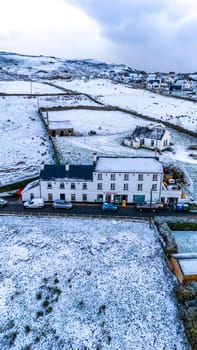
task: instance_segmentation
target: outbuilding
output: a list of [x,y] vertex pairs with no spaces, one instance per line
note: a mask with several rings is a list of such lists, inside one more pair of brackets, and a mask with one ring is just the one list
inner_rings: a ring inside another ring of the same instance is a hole
[[48,129],[49,135],[53,137],[58,136],[72,136],[74,132],[72,124],[70,120],[50,120],[49,118],[48,125]]
[[187,281],[192,280],[197,281],[197,253],[179,253],[175,254],[171,254],[171,262],[173,266],[173,271],[180,283],[183,283]]

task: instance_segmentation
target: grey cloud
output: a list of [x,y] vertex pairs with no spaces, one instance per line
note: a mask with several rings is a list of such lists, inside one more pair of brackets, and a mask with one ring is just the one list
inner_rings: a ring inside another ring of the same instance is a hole
[[196,70],[196,63],[193,58],[197,52],[197,46],[195,38],[195,34],[197,31],[197,21],[190,22],[181,20],[184,15],[184,7],[179,6],[178,0],[96,0],[66,0],[69,2],[83,9],[88,15],[96,20],[100,25],[102,31],[102,35],[112,42],[116,47],[121,63],[125,63],[137,68],[149,70],[162,70],[189,71]]

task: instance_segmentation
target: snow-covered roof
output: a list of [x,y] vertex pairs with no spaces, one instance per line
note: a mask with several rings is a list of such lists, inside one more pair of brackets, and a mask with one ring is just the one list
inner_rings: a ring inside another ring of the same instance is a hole
[[188,81],[184,79],[178,79],[175,83],[175,85],[182,85],[183,84],[188,83]]
[[98,172],[135,172],[139,173],[140,172],[151,173],[155,172],[159,173],[163,173],[163,167],[161,162],[160,162],[155,158],[151,158],[145,157],[141,158],[135,157],[120,157],[122,158],[116,157],[99,157],[97,160],[95,171]]
[[73,126],[70,120],[63,120],[65,121],[58,120],[54,121],[56,120],[51,121],[49,120],[48,126],[50,130],[59,129],[69,129],[73,128]]
[[69,179],[92,180],[94,166],[92,165],[69,165],[69,170],[66,170],[66,166],[62,164],[45,164],[43,169],[41,170],[40,175],[40,179],[42,180],[46,180],[65,179]]
[[156,139],[161,140],[164,135],[166,131],[164,127],[159,125],[160,126],[137,126],[133,132],[132,137],[136,138],[137,137],[141,138]]
[[34,188],[38,186],[39,184],[39,180],[35,180],[35,181],[28,183],[23,190],[24,192],[30,190],[32,188]]
[[177,260],[182,271],[183,275],[197,275],[197,253],[185,253],[181,254],[172,254],[173,257]]

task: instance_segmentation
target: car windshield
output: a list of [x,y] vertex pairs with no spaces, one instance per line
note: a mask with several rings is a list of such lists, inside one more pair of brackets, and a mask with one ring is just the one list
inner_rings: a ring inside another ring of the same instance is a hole
[[61,204],[65,204],[70,203],[64,200],[56,200],[55,203]]

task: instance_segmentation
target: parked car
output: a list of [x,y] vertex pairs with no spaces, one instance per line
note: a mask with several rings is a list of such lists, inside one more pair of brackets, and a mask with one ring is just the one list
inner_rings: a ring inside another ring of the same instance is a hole
[[149,203],[151,202],[143,202],[145,203],[140,203],[136,204],[136,208],[139,212],[148,211],[155,212],[160,209],[160,206],[157,204],[153,202]]
[[8,203],[8,201],[2,198],[0,198],[0,207],[3,207],[7,205]]
[[64,200],[55,200],[52,205],[53,208],[56,209],[65,209],[69,210],[72,209],[73,206],[71,202]]
[[41,198],[34,198],[28,201],[24,202],[24,207],[27,208],[43,208],[44,206],[44,200]]
[[118,206],[115,204],[108,202],[104,202],[101,207],[101,209],[103,212],[106,211],[112,211],[114,212],[118,210]]

